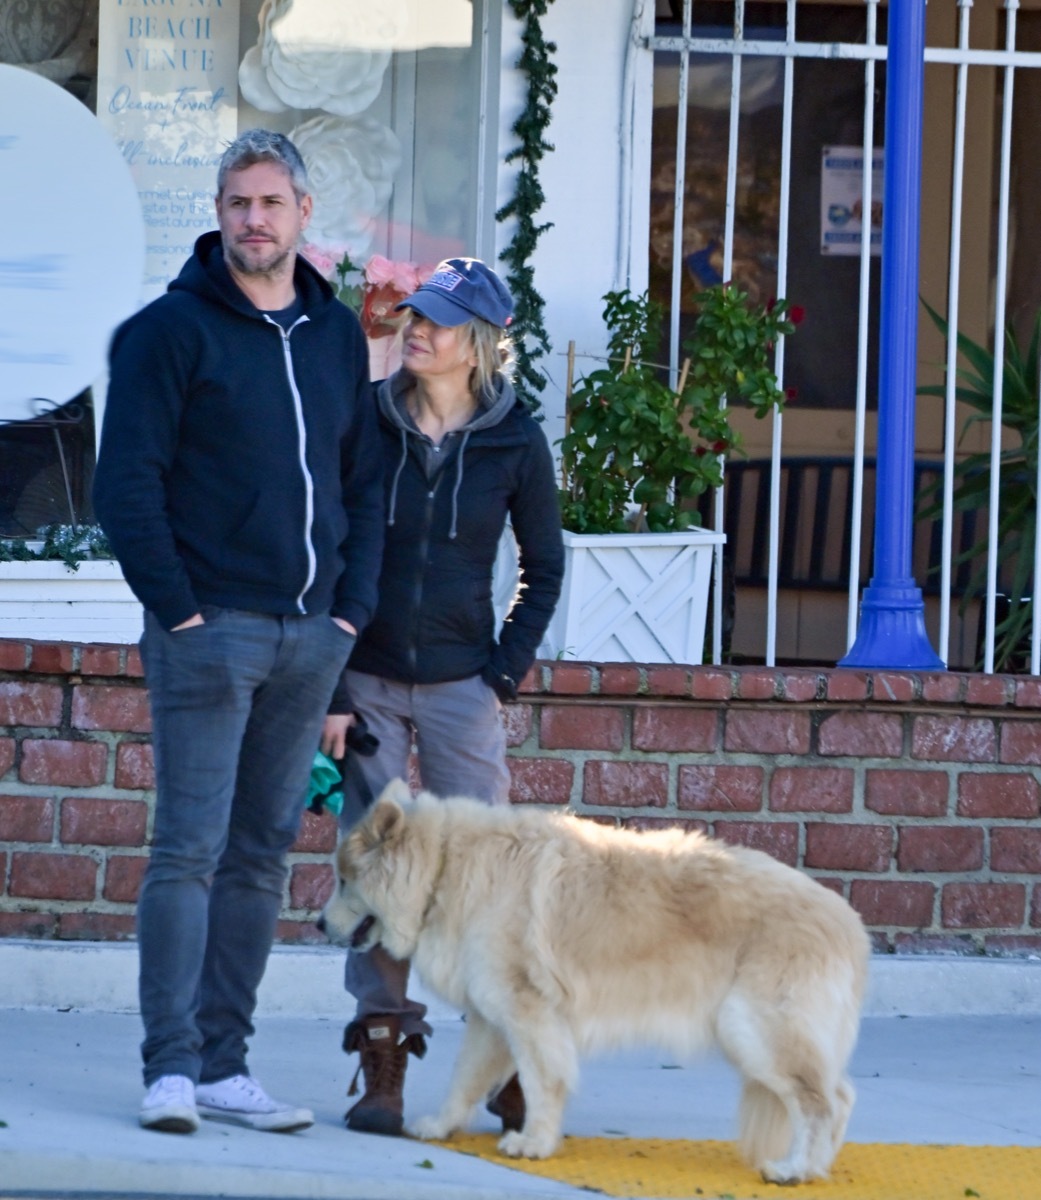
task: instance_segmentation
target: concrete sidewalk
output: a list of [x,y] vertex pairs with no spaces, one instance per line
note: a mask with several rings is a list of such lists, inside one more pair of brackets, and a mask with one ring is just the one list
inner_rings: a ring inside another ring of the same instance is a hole
[[[136,965],[132,947],[46,947],[39,943],[0,943],[0,1144],[0,1194],[217,1196],[362,1200],[525,1200],[588,1197],[587,1191],[524,1174],[507,1166],[417,1142],[349,1134],[342,1127],[346,1087],[356,1064],[338,1049],[346,1015],[338,981],[343,957],[332,951],[276,951],[264,987],[250,1067],[272,1093],[314,1108],[317,1125],[302,1134],[280,1137],[205,1122],[199,1133],[187,1138],[142,1131],[135,1120],[142,1091],[138,1063],[139,1020],[132,1011],[113,1011],[122,996],[121,972]],[[866,1019],[851,1070],[859,1096],[848,1131],[848,1141],[1041,1146],[1041,962],[981,963],[971,960],[878,960]],[[565,1131],[573,1136],[730,1139],[735,1128],[738,1082],[730,1067],[714,1056],[681,1065],[652,1049],[589,1061],[566,1114]],[[410,1064],[406,1091],[407,1117],[437,1108],[463,1032],[456,1014],[434,1005],[435,1030],[426,1059]],[[109,984],[108,1006],[66,1002],[103,985],[91,977],[99,965]],[[493,1132],[497,1122],[482,1113],[474,1128]]]

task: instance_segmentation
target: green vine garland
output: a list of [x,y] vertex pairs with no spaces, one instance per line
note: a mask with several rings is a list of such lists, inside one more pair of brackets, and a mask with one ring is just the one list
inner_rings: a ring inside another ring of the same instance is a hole
[[551,59],[557,45],[544,39],[540,22],[552,0],[508,0],[509,8],[524,25],[522,36],[523,50],[516,66],[528,75],[527,103],[512,128],[521,143],[506,155],[504,162],[521,162],[513,198],[496,212],[496,220],[516,219],[516,233],[499,258],[510,267],[506,280],[515,300],[515,347],[517,359],[516,389],[534,411],[540,408],[539,394],[545,387],[546,380],[535,364],[550,349],[543,318],[544,300],[535,288],[532,258],[539,238],[553,223],[538,224],[534,218],[546,200],[538,178],[538,164],[544,155],[555,148],[543,137],[551,119],[551,103],[557,92],[557,68]]

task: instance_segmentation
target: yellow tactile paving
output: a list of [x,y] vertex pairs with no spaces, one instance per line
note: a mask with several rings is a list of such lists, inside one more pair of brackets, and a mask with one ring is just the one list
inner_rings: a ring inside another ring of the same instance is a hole
[[847,1143],[838,1155],[830,1180],[788,1187],[766,1184],[740,1161],[734,1143],[595,1138],[567,1138],[557,1156],[538,1162],[507,1159],[498,1152],[494,1134],[457,1136],[444,1146],[529,1173],[614,1197],[674,1200],[949,1200],[1037,1200],[1041,1195],[1041,1147],[957,1146]]

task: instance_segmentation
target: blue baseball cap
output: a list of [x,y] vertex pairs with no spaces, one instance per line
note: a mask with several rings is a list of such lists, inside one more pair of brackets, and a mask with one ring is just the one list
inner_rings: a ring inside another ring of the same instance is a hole
[[496,273],[479,260],[470,258],[452,258],[440,262],[432,275],[410,296],[396,305],[396,309],[411,308],[438,325],[449,327],[459,326],[476,317],[500,328],[508,327],[512,320],[513,298]]

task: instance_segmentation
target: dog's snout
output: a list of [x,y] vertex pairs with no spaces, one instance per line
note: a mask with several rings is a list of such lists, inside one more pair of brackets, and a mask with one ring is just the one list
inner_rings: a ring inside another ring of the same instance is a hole
[[318,930],[322,933],[326,933],[326,920],[325,920],[324,914],[319,916],[315,923]]

